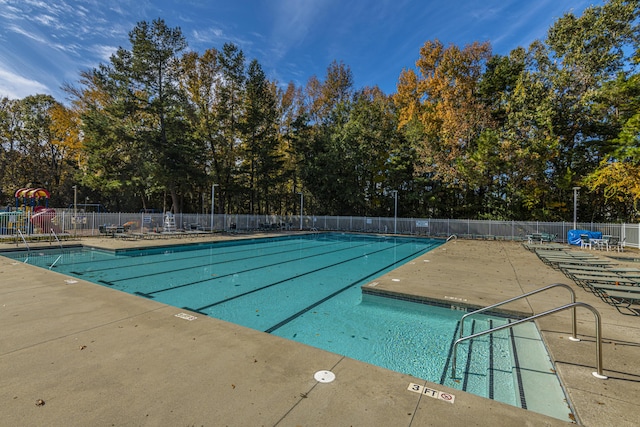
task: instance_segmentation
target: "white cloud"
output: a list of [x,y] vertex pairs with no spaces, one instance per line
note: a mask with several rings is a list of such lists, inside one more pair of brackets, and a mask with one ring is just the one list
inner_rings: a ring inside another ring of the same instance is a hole
[[200,43],[213,43],[219,40],[224,39],[224,31],[219,28],[209,28],[202,30],[192,30],[193,41]]
[[0,0],[1,7],[0,8],[0,17],[7,20],[12,20],[20,18],[23,12],[18,8],[14,6],[6,4],[4,1]]
[[5,69],[0,68],[0,97],[7,97],[13,99],[21,99],[27,96],[44,93],[51,93],[47,86],[37,81],[26,78]]
[[108,62],[113,54],[115,54],[119,47],[114,46],[102,45],[95,45],[91,47],[91,51],[99,57],[102,62]]
[[45,26],[52,27],[56,29],[62,28],[62,26],[56,18],[52,16],[48,15],[41,14],[34,17],[33,20]]
[[7,29],[16,33],[24,36],[36,42],[45,44],[49,42],[48,41],[42,37],[38,36],[37,35],[22,28],[16,25],[8,25]]

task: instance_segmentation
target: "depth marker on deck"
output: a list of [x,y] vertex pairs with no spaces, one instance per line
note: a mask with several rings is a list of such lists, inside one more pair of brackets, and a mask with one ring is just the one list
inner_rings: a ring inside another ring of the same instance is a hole
[[190,321],[196,320],[197,318],[196,316],[190,315],[186,313],[179,313],[174,315],[176,317]]
[[407,390],[425,395],[426,396],[445,401],[453,404],[455,401],[455,395],[428,388],[418,384],[410,383]]

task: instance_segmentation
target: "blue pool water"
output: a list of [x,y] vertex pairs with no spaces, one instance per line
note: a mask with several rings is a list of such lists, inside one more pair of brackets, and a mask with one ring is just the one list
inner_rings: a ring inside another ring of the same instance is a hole
[[[345,234],[319,234],[257,239],[112,252],[88,248],[6,253],[2,255],[29,263],[126,292],[283,337],[420,378],[502,401],[516,406],[527,407],[523,391],[525,387],[514,379],[514,359],[512,347],[527,345],[522,351],[529,354],[532,342],[542,343],[539,337],[532,339],[525,326],[474,340],[459,347],[458,362],[460,377],[451,378],[450,369],[452,342],[457,336],[459,318],[465,313],[451,309],[361,294],[361,286],[442,244],[438,239],[384,237]],[[498,317],[477,316],[471,330],[483,330],[509,321]],[[566,405],[561,405],[560,412],[566,414]]]

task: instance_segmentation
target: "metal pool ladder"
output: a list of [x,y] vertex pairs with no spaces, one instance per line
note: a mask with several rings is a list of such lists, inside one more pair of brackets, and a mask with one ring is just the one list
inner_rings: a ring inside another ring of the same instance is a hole
[[[585,303],[575,301],[575,293],[572,288],[564,284],[556,283],[521,295],[477,310],[463,315],[460,321],[460,337],[454,343],[452,351],[452,364],[451,377],[455,378],[457,355],[457,347],[461,342],[504,329],[511,328],[520,324],[527,322],[568,309],[572,309],[572,335],[569,339],[572,341],[580,341],[577,337],[576,307],[583,307],[589,309],[594,315],[596,322],[596,367],[597,371],[591,374],[598,379],[607,379],[608,377],[603,374],[602,369],[601,318],[599,312],[591,306]],[[484,331],[467,336],[463,336],[464,326],[464,320],[468,317],[491,309],[556,287],[562,287],[568,289],[571,295],[571,303],[522,319]]]

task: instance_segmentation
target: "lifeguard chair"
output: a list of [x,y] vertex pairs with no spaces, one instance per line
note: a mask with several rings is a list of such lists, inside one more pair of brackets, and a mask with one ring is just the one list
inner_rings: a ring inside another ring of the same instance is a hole
[[174,214],[170,212],[166,212],[165,217],[163,229],[164,232],[176,232],[176,227],[175,218]]

